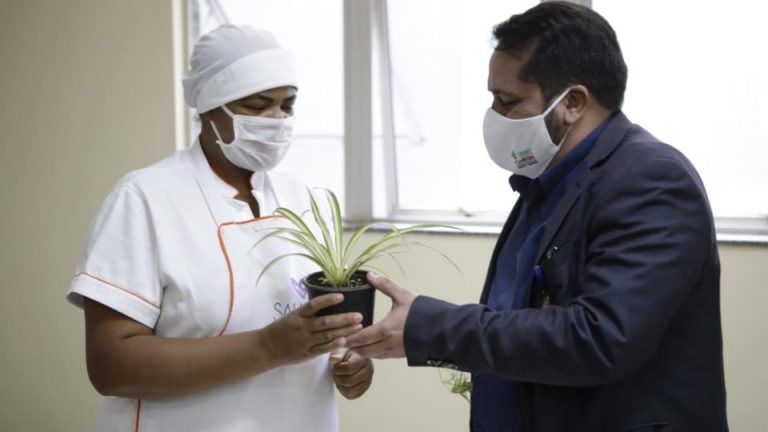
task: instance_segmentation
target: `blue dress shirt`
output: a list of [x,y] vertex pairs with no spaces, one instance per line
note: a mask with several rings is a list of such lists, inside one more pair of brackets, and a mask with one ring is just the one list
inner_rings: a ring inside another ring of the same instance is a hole
[[[511,187],[520,194],[522,201],[519,215],[507,237],[499,240],[504,242],[495,265],[495,270],[487,301],[488,308],[497,311],[529,308],[531,288],[533,284],[535,259],[546,226],[556,206],[573,180],[574,175],[597,140],[610,122],[609,117],[599,125],[561,160],[549,168],[536,180],[513,174],[509,180]],[[473,376],[471,413],[473,432],[525,432],[525,414],[521,409],[523,385],[489,374],[478,374]]]

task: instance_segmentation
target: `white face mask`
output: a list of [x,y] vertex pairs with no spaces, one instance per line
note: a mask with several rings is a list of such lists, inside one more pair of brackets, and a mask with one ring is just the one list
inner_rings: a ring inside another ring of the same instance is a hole
[[542,114],[524,119],[511,119],[501,115],[489,108],[485,115],[483,127],[484,141],[490,157],[498,166],[513,173],[536,179],[549,165],[567,135],[557,144],[553,143],[545,122],[545,118],[562,100],[571,89],[566,89]]
[[277,165],[283,158],[293,138],[294,116],[278,119],[264,117],[240,115],[234,114],[224,104],[222,108],[233,120],[234,139],[230,144],[224,143],[214,123],[210,122],[217,137],[217,142],[221,147],[226,158],[235,165],[246,170],[261,172],[269,171]]

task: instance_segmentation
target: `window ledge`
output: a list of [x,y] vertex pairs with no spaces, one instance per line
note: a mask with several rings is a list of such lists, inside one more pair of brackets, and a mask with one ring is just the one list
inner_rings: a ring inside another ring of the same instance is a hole
[[[463,236],[467,235],[497,237],[501,232],[506,215],[496,214],[489,214],[478,217],[463,217],[457,214],[448,214],[436,212],[410,212],[388,219],[378,219],[373,222],[380,222],[369,230],[376,232],[391,231],[389,224],[402,228],[415,224],[439,224],[456,228],[442,227],[435,227],[418,232],[426,234],[455,235]],[[719,244],[768,246],[768,220],[747,218],[740,219],[728,218],[716,219],[717,240]],[[363,222],[351,221],[345,221],[345,231],[353,231],[363,225]]]
[[717,239],[719,244],[743,244],[768,246],[768,216],[761,218],[716,218]]

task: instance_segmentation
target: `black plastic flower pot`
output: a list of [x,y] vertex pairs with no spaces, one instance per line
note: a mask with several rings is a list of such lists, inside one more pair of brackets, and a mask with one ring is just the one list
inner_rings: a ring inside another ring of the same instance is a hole
[[321,316],[351,312],[358,312],[362,314],[363,318],[362,324],[365,328],[373,323],[373,319],[375,296],[375,289],[366,280],[367,271],[356,271],[351,279],[350,287],[331,287],[323,285],[322,281],[323,273],[319,272],[312,273],[305,277],[302,281],[308,292],[310,299],[326,294],[335,293],[341,293],[345,296],[342,303],[320,310],[316,316]]

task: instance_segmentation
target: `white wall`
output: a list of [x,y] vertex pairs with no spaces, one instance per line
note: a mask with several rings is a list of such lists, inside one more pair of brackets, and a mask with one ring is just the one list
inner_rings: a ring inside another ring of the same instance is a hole
[[[100,398],[90,387],[85,373],[82,314],[63,300],[90,223],[105,194],[122,174],[170,154],[174,150],[171,0],[0,0],[0,200],[3,204],[0,223],[0,317],[0,431],[90,431]],[[768,414],[764,409],[768,383],[768,349],[764,335],[768,333],[768,247],[723,246],[721,250],[723,263],[723,308],[731,430],[743,432],[768,430]],[[444,390],[434,369],[408,369],[402,361],[377,362],[373,389],[361,400],[341,403],[342,430],[371,432],[429,430],[466,431],[468,404]],[[461,276],[434,254],[418,250],[404,260],[407,276],[403,283],[419,293],[435,295],[457,302],[475,302],[493,243],[492,237],[426,235],[419,237],[451,256],[464,270]],[[389,305],[379,297],[377,316],[385,314]],[[394,269],[391,275],[403,280]]]

